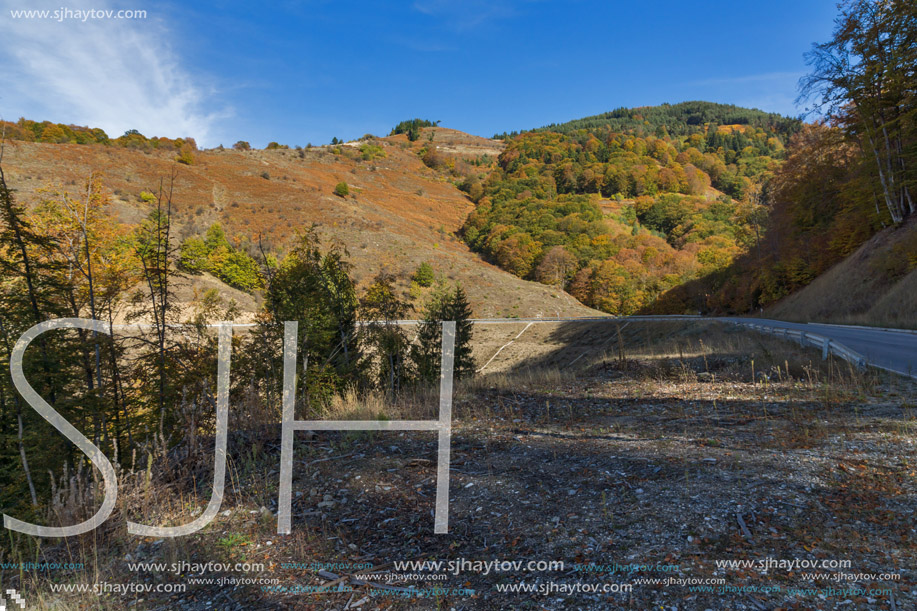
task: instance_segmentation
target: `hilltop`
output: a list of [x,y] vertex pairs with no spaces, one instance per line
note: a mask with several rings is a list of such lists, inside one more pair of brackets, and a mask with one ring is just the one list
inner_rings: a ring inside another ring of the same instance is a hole
[[[283,253],[299,231],[315,223],[322,239],[345,245],[358,284],[364,287],[379,270],[394,274],[405,291],[421,263],[430,263],[440,279],[465,285],[477,316],[535,316],[650,313],[748,313],[770,308],[779,317],[911,323],[869,302],[913,271],[911,230],[882,229],[892,220],[878,214],[860,151],[840,129],[737,106],[704,102],[621,109],[487,140],[420,119],[401,122],[389,135],[296,150],[273,142],[263,151],[238,142],[236,150],[197,150],[193,139],[148,138],[133,132],[114,139],[96,129],[22,120],[7,125],[9,141],[5,164],[12,184],[26,201],[38,202],[38,190],[56,183],[74,189],[92,172],[102,172],[112,195],[112,214],[120,222],[137,223],[151,212],[151,192],[176,169],[174,213],[180,239],[201,235],[218,223],[234,247],[256,257],[263,251]],[[864,294],[837,296],[838,277],[863,279]]]
[[796,132],[801,124],[800,120],[773,113],[731,105],[700,101],[688,101],[682,103],[630,108],[619,108],[609,112],[556,124],[551,124],[532,131],[547,131],[567,133],[582,129],[589,130],[605,128],[620,132],[635,132],[641,130],[650,133],[662,128],[669,134],[675,136],[689,136],[694,133],[705,133],[704,125],[741,125],[772,130],[785,134]]
[[474,308],[480,316],[536,316],[580,314],[595,310],[625,315],[650,306],[667,290],[723,269],[749,249],[761,188],[785,158],[785,146],[800,125],[798,120],[728,105],[689,101],[682,104],[626,109],[493,139],[480,138],[418,119],[401,122],[384,139],[368,135],[355,141],[294,150],[274,142],[259,151],[240,141],[232,150],[197,150],[193,139],[148,138],[132,131],[113,139],[100,130],[25,120],[7,125],[9,136],[16,139],[7,160],[13,185],[30,196],[52,181],[75,186],[93,171],[102,171],[113,194],[113,209],[120,221],[136,223],[149,214],[158,183],[176,168],[174,213],[181,239],[201,235],[217,223],[238,249],[257,256],[261,250],[283,252],[299,230],[316,223],[321,237],[345,245],[359,285],[383,270],[400,277],[404,288],[420,263],[429,262],[442,279],[467,285]]

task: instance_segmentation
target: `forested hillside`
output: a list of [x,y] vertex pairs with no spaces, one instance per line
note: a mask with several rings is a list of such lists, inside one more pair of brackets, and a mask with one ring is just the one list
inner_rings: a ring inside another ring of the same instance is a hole
[[[917,49],[917,4],[901,1],[877,3],[860,0],[844,3],[832,39],[815,47],[808,57],[813,71],[803,80],[802,94],[823,119],[807,126],[791,138],[787,159],[766,183],[760,238],[734,264],[669,292],[651,310],[658,312],[706,311],[736,313],[762,310],[801,289],[858,249],[864,242],[877,235],[889,245],[873,244],[868,273],[876,288],[891,289],[917,267],[917,240],[891,229],[905,226],[917,211],[914,188],[917,181]],[[820,295],[834,295],[834,316],[868,322],[872,302],[849,302],[842,278],[836,275],[837,287],[821,286]],[[881,316],[884,324],[901,318],[888,311]],[[819,317],[831,317],[832,308],[820,307]]]
[[478,203],[464,227],[464,237],[472,247],[515,275],[562,287],[586,304],[613,314],[629,314],[652,303],[663,291],[725,268],[754,242],[761,215],[761,187],[779,167],[789,138],[801,129],[801,122],[763,112],[703,102],[692,102],[677,105],[614,111],[606,114],[509,137],[496,169],[476,188],[466,189]]
[[705,125],[744,125],[767,130],[774,129],[781,133],[791,133],[799,128],[798,120],[773,113],[769,113],[728,104],[719,104],[701,101],[690,101],[676,104],[663,104],[654,107],[620,108],[598,115],[573,120],[559,124],[551,124],[533,131],[550,131],[562,133],[570,133],[579,130],[609,129],[620,132],[639,131],[654,131],[663,127],[669,135],[689,137]]

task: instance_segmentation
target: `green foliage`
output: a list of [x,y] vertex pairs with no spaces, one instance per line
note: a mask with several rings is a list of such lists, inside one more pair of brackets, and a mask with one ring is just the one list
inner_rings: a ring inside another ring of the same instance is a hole
[[410,352],[410,358],[418,380],[432,385],[439,379],[441,367],[442,321],[456,321],[456,328],[453,375],[456,380],[474,376],[475,368],[471,344],[473,329],[473,324],[470,320],[473,314],[465,293],[460,285],[451,290],[443,288],[434,293],[424,308],[422,321],[418,329],[418,337]]
[[350,194],[350,190],[348,184],[344,181],[337,183],[334,189],[334,193],[340,197],[346,197]]
[[[333,396],[358,380],[365,365],[359,344],[356,324],[358,304],[349,264],[345,261],[343,253],[335,246],[323,251],[313,228],[299,234],[299,240],[270,275],[265,292],[265,318],[254,334],[255,354],[260,355],[253,375],[270,378],[271,372],[280,371],[280,357],[276,349],[284,321],[298,321],[300,359],[306,359],[308,366],[298,385],[298,401],[315,412],[320,411]],[[275,376],[270,381],[275,384],[279,382]]]
[[210,250],[205,243],[203,239],[195,237],[190,237],[182,243],[180,250],[180,264],[183,269],[191,273],[200,273],[206,271],[210,271],[211,265],[209,260]]
[[435,278],[433,267],[427,262],[422,262],[415,271],[412,276],[412,280],[422,287],[431,287]]
[[391,274],[380,272],[361,301],[362,318],[369,322],[365,329],[368,343],[373,349],[374,357],[378,362],[376,369],[379,386],[386,388],[389,398],[395,397],[411,379],[411,372],[406,358],[410,341],[403,327],[395,322],[405,318],[410,309],[409,305],[397,295],[394,285],[395,279]]
[[[481,184],[476,207],[463,226],[463,236],[473,249],[486,255],[499,266],[519,276],[562,285],[584,303],[614,313],[630,313],[650,303],[662,293],[695,276],[727,266],[747,245],[748,219],[738,213],[738,201],[770,177],[785,155],[783,143],[800,122],[731,106],[693,103],[616,112],[520,135],[509,141],[494,170]],[[469,179],[463,188],[470,194],[476,181]],[[711,187],[725,193],[711,200]],[[731,122],[721,126],[713,121]]]
[[370,161],[379,158],[384,158],[386,154],[382,146],[368,143],[360,144],[360,149],[361,156],[364,161]]
[[259,267],[256,261],[249,255],[243,251],[233,249],[225,258],[217,271],[218,277],[229,285],[248,292],[252,292],[262,287],[262,280],[259,274]]
[[[559,124],[552,124],[535,131],[569,133],[581,130],[594,131],[606,129],[616,132],[632,132],[639,135],[686,137],[703,131],[704,125],[743,125],[783,134],[787,137],[801,128],[801,121],[776,114],[731,105],[699,101],[691,101],[672,105],[666,104],[652,107],[630,108],[621,108],[605,113]],[[713,143],[717,145],[731,143],[727,138]],[[742,150],[735,143],[730,150]]]
[[209,272],[229,285],[244,291],[251,292],[259,289],[264,285],[258,264],[249,254],[232,246],[220,224],[214,223],[208,230],[204,238],[190,237],[181,244],[179,251],[179,264],[182,269],[191,273]]
[[411,120],[402,121],[393,128],[389,135],[406,134],[409,141],[415,141],[419,138],[421,129],[425,127],[432,127],[438,125],[439,121],[433,121],[416,118]]

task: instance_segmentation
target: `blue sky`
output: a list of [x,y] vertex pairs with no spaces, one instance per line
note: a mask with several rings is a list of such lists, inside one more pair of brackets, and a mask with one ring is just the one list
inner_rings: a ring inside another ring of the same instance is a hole
[[[292,145],[327,143],[333,136],[350,140],[366,133],[385,135],[397,121],[417,116],[442,121],[442,125],[485,136],[583,117],[617,108],[701,99],[796,115],[796,83],[806,70],[803,54],[815,43],[831,36],[836,0],[682,1],[419,0],[412,2],[285,1],[280,3],[55,1],[0,0],[0,114],[8,120],[24,117],[104,127],[113,136],[133,127],[148,135],[193,136],[206,147],[246,140],[259,147],[272,140]],[[75,10],[146,10],[146,19],[14,19],[11,10],[64,8]]]

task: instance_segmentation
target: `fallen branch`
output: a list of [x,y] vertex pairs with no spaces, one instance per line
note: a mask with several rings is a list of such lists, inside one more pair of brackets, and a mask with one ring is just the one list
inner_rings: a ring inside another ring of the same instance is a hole
[[742,516],[739,512],[736,512],[736,518],[739,525],[745,538],[751,543],[753,543],[752,535],[745,522]]

